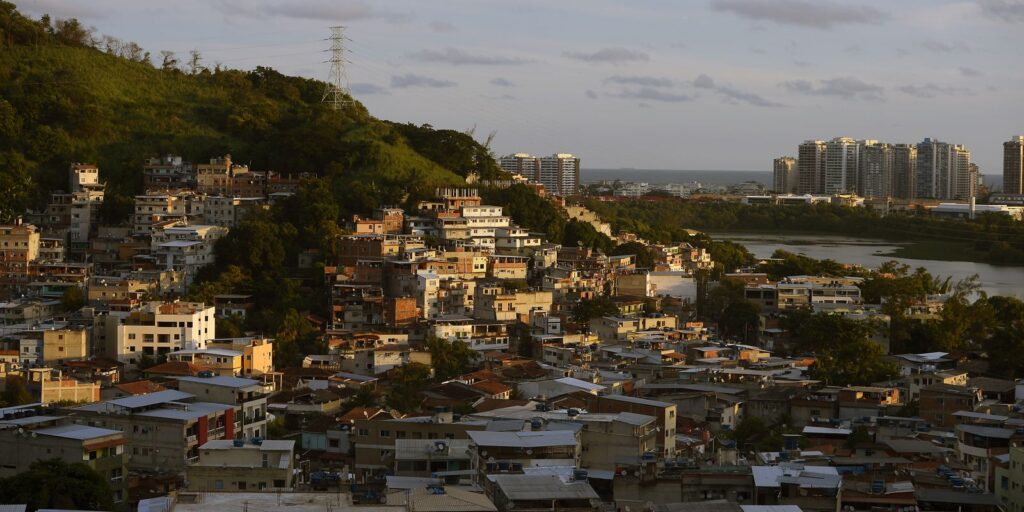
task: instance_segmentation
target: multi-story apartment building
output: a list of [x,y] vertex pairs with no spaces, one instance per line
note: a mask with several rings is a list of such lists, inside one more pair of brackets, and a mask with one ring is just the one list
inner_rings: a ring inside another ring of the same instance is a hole
[[273,340],[268,338],[243,337],[239,338],[230,338],[210,339],[207,344],[208,348],[234,351],[241,353],[241,366],[239,376],[254,378],[274,371],[273,360]]
[[574,429],[550,430],[496,431],[483,430],[466,432],[471,440],[469,449],[472,453],[471,466],[474,473],[474,481],[482,485],[487,479],[488,475],[515,473],[522,474],[524,468],[546,466],[580,467],[582,449],[579,431]]
[[535,181],[539,181],[538,176],[540,169],[540,159],[527,153],[517,153],[504,156],[499,159],[499,164],[502,169],[507,172],[524,176]]
[[214,376],[210,377],[178,377],[178,389],[214,403],[231,405],[235,407],[235,438],[257,438],[266,436],[267,408],[267,398],[274,390],[275,385],[252,379],[224,376]]
[[513,321],[522,316],[528,317],[537,313],[546,313],[551,311],[554,294],[550,291],[539,290],[533,291],[506,291],[499,285],[484,283],[478,283],[474,301],[474,317],[482,320]]
[[186,470],[189,491],[205,491],[209,492],[230,491],[246,491],[291,490],[294,476],[294,440],[249,440],[242,439],[234,441],[224,440],[209,440],[199,448],[199,460]]
[[128,453],[126,449],[126,434],[119,430],[99,427],[87,424],[72,423],[69,417],[39,414],[34,408],[22,406],[0,409],[0,477],[6,477],[28,471],[31,464],[42,460],[59,459],[69,464],[79,463],[86,464],[108,482],[113,492],[114,503],[121,503],[126,499]]
[[154,229],[152,234],[151,245],[152,254],[157,263],[167,271],[181,272],[183,276],[181,292],[184,292],[195,277],[201,267],[213,263],[215,258],[214,251],[215,242],[227,233],[227,228],[219,226],[201,225],[189,226],[166,226],[161,229]]
[[797,166],[798,180],[797,194],[819,194],[824,192],[824,180],[826,157],[826,142],[819,140],[809,140],[799,145]]
[[49,368],[31,368],[26,371],[26,388],[38,402],[48,404],[57,402],[74,403],[88,403],[100,400],[100,385],[97,381],[81,380],[68,376],[63,375],[61,371]]
[[123,432],[127,439],[128,463],[129,468],[141,470],[181,472],[188,465],[199,461],[199,447],[210,440],[221,439],[233,440],[241,425],[236,425],[234,405],[197,401],[194,395],[176,390],[161,391],[90,404],[64,411],[76,422]]
[[828,194],[841,194],[856,193],[858,189],[858,179],[860,148],[865,144],[848,137],[837,137],[825,143],[824,188],[823,193]]
[[38,228],[31,224],[24,224],[19,221],[15,224],[0,225],[0,293],[13,294],[27,285],[30,278],[30,264],[39,258],[40,250],[40,234]]
[[558,195],[571,195],[578,192],[580,184],[580,159],[571,154],[562,153],[540,158],[540,168],[535,180],[543,185],[548,192]]
[[393,418],[356,419],[352,427],[351,439],[354,445],[355,466],[356,472],[365,473],[390,471],[395,465],[396,440],[406,439],[423,440],[437,440],[468,439],[467,432],[486,429],[487,421],[467,421],[453,422],[453,415],[449,412],[438,412],[431,416],[423,416],[397,419]]
[[203,222],[211,225],[231,228],[235,226],[251,213],[267,206],[264,197],[240,197],[215,195],[213,196],[205,196],[203,208]]
[[207,348],[207,342],[216,338],[215,309],[202,303],[174,302],[150,302],[128,312],[112,312],[97,317],[94,329],[94,337],[98,346],[104,346],[106,355],[129,365],[136,365],[143,356],[153,358],[176,350]]
[[861,196],[883,198],[893,196],[893,150],[892,145],[875,141],[866,141],[860,148],[859,165],[859,192]]
[[916,168],[917,178],[916,195],[920,198],[966,200],[973,196],[976,187],[972,182],[970,166],[970,152],[961,145],[942,142],[926,137],[917,147],[917,164]]
[[191,188],[195,185],[195,174],[192,164],[183,160],[181,156],[167,154],[161,157],[154,157],[147,159],[143,166],[143,185],[145,191],[168,190]]
[[219,157],[211,158],[208,164],[196,164],[196,188],[198,192],[207,194],[228,195],[235,195],[235,178],[249,173],[248,165],[232,164],[231,155]]
[[797,159],[793,157],[785,156],[774,159],[773,164],[773,191],[780,194],[787,193],[796,193],[799,189],[799,177]]
[[576,394],[586,402],[586,409],[592,413],[632,413],[656,418],[654,426],[657,432],[655,453],[658,457],[669,458],[674,458],[676,454],[677,405],[673,403],[622,395],[602,395]]
[[892,148],[892,196],[901,199],[910,199],[916,197],[917,173],[917,147],[913,144],[895,144]]
[[156,229],[179,222],[189,223],[202,218],[205,198],[190,191],[169,191],[171,192],[149,193],[135,196],[132,235],[152,235]]
[[1004,151],[1003,160],[1003,193],[1008,194],[1024,194],[1024,135],[1018,135],[1013,137],[1008,141],[1003,144]]
[[1006,511],[1011,512],[1024,512],[1024,445],[1012,441],[1008,451],[1008,459],[1001,465],[995,469],[994,482],[995,493]]
[[99,169],[95,164],[72,163],[69,168],[69,187],[68,191],[73,193],[82,191],[100,189],[103,187],[99,180]]

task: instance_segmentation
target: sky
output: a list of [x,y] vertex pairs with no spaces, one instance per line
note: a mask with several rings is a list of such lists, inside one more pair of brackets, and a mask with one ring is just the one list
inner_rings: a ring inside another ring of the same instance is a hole
[[800,0],[168,0],[14,0],[25,14],[75,17],[98,32],[136,42],[156,56],[162,50],[175,51],[181,58],[198,49],[205,65],[249,69],[261,64],[289,74],[327,80],[330,25],[346,26],[347,76],[353,95],[378,118],[468,131],[481,141],[494,132],[492,148],[497,155],[521,151],[541,155],[570,151],[581,157],[583,168],[614,168],[712,170],[770,170],[773,157],[795,154],[800,141],[844,136],[898,143],[921,141],[925,136],[966,145],[984,174],[1001,174],[1002,142],[1024,131],[1024,70],[1019,42],[1024,30],[1024,0],[910,0],[888,1]]

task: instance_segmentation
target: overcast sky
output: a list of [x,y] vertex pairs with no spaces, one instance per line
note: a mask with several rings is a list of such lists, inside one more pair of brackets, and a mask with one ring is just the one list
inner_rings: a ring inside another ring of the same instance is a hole
[[985,174],[1001,173],[1001,143],[1024,130],[1024,59],[1019,48],[1024,28],[1024,0],[928,1],[762,0],[503,0],[159,0],[14,0],[26,14],[77,17],[100,32],[135,41],[151,52],[200,50],[207,65],[217,63],[245,69],[264,64],[289,74],[327,79],[328,25],[346,24],[350,51],[347,71],[353,94],[379,118],[463,130],[474,128],[478,140],[496,131],[493,148],[498,154],[520,151],[543,154],[570,152],[580,155],[584,167],[620,167],[709,170],[770,170],[772,157],[795,154],[797,144],[806,139],[845,136],[914,143],[925,137],[966,144]]

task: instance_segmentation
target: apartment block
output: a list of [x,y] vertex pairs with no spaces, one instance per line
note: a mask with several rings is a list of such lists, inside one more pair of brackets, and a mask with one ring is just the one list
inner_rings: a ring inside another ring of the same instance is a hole
[[293,485],[295,440],[286,440],[241,439],[236,441],[224,440],[209,440],[199,448],[199,460],[185,470],[189,491],[272,491],[290,490]]

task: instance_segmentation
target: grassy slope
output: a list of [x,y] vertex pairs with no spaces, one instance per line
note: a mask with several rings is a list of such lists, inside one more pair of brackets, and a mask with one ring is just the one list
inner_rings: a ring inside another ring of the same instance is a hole
[[35,167],[34,177],[40,191],[63,187],[68,161],[98,162],[104,177],[114,188],[130,194],[139,190],[142,159],[162,153],[176,153],[198,162],[222,153],[231,153],[236,161],[251,162],[254,168],[296,173],[301,172],[323,173],[328,168],[340,169],[347,180],[408,185],[412,182],[424,188],[461,182],[463,178],[415,152],[395,129],[371,116],[357,102],[343,112],[333,112],[318,102],[323,83],[278,74],[231,71],[195,75],[158,70],[152,66],[108,55],[91,48],[51,45],[43,46],[17,46],[0,51],[0,97],[14,107],[18,129],[7,141],[0,140],[0,149],[12,148],[24,155]]

